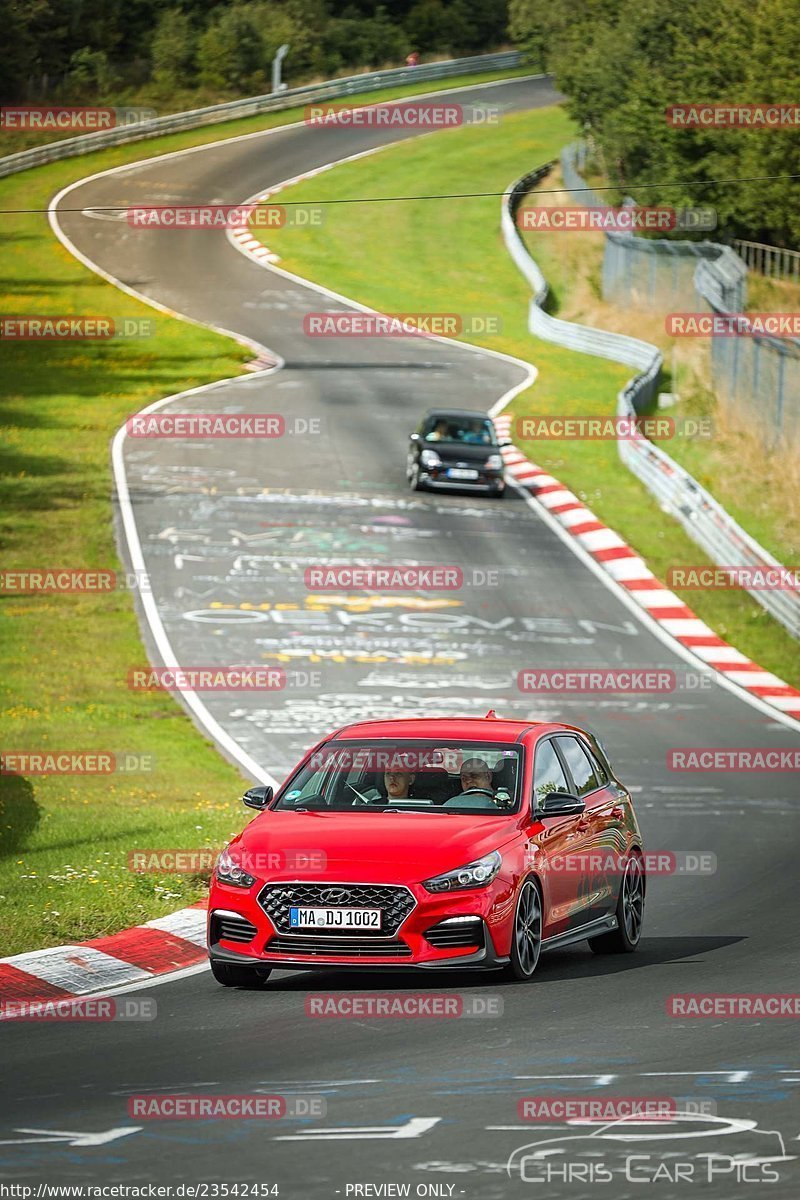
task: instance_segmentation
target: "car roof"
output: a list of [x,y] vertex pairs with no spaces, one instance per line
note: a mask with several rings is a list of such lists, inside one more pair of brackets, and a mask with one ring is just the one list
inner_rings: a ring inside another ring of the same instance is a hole
[[527,732],[542,733],[552,731],[572,732],[576,727],[558,723],[534,720],[524,721],[506,719],[494,716],[479,717],[454,717],[448,718],[412,717],[358,722],[344,727],[332,733],[331,740],[360,740],[393,738],[402,739],[466,740],[479,740],[511,744],[521,741]]
[[485,411],[448,408],[432,408],[427,411],[423,419],[427,419],[433,416],[480,418],[487,420],[491,420]]

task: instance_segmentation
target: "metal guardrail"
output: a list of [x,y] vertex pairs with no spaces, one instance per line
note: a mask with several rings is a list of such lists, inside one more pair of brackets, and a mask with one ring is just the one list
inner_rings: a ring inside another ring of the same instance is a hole
[[800,251],[782,248],[742,239],[733,239],[731,243],[732,247],[746,263],[747,267],[763,275],[773,278],[790,280],[800,284]]
[[148,120],[137,124],[86,134],[36,147],[0,158],[0,177],[58,160],[81,155],[109,147],[250,116],[387,88],[414,81],[427,82],[477,72],[512,69],[521,65],[523,57],[520,51],[506,51],[410,67],[403,67],[349,76],[266,95],[238,100]]
[[[503,195],[501,225],[506,248],[534,291],[529,312],[529,329],[533,334],[573,350],[638,367],[638,372],[618,394],[616,410],[618,416],[631,417],[647,409],[655,396],[663,358],[656,347],[647,342],[553,318],[542,310],[549,287],[536,261],[530,256],[516,223],[516,215],[524,197],[555,165],[551,161],[516,181]],[[694,478],[647,438],[641,436],[616,442],[621,460],[659,501],[663,509],[678,520],[689,535],[717,565],[778,568],[781,564],[735,522],[722,506]],[[761,591],[748,589],[750,595],[778,620],[793,637],[800,638],[800,591]]]

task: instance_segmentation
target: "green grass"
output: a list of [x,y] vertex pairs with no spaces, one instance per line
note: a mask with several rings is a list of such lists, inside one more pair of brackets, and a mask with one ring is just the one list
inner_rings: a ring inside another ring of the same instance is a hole
[[[365,205],[329,204],[322,227],[310,230],[301,244],[289,228],[263,234],[265,242],[281,256],[281,265],[381,311],[491,313],[502,321],[502,335],[466,339],[531,360],[540,369],[536,384],[512,403],[515,416],[544,414],[607,415],[614,411],[616,393],[631,373],[626,367],[562,349],[531,337],[526,328],[529,289],[507,254],[499,229],[500,201],[495,195],[474,199],[409,200]],[[413,196],[467,192],[502,192],[515,177],[555,156],[576,132],[561,109],[553,108],[504,117],[501,129],[465,128],[439,133],[335,169],[292,188],[290,198],[298,202],[326,202],[357,196]],[[519,443],[524,451],[573,490],[641,554],[661,579],[672,566],[703,564],[708,561],[676,521],[666,518],[651,495],[620,463],[614,442]],[[800,685],[800,657],[796,643],[744,592],[681,592],[699,616],[742,651],[793,684]],[[556,280],[554,307],[570,284],[565,278]],[[558,260],[558,242],[550,247],[551,260]],[[637,319],[631,314],[630,332],[637,333]]]
[[[127,851],[137,848],[201,848],[219,846],[245,823],[238,800],[244,782],[167,694],[134,694],[125,686],[128,668],[146,661],[129,592],[95,596],[0,596],[0,751],[79,750],[130,751],[154,756],[153,772],[102,777],[0,777],[0,956],[106,933],[174,910],[202,895],[202,880],[194,876],[133,875],[127,868]],[[4,342],[0,346],[3,382],[0,394],[0,570],[42,567],[118,568],[111,521],[109,440],[127,416],[164,395],[240,372],[248,353],[228,338],[155,313],[85,269],[53,237],[43,210],[0,217],[4,264],[0,286],[0,311],[6,314],[96,314],[154,318],[155,336],[137,341],[105,343]],[[39,168],[0,181],[0,209],[45,210],[51,197],[67,183],[111,166],[300,119],[300,109],[136,144]],[[422,92],[433,85],[423,85],[355,98],[353,102]],[[494,77],[455,80],[454,87]]]

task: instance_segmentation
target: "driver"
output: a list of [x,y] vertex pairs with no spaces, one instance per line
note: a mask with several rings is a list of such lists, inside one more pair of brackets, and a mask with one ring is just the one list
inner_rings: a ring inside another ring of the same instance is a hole
[[461,766],[460,777],[462,792],[446,801],[445,808],[449,805],[480,808],[484,810],[491,809],[495,806],[495,794],[492,785],[492,775],[488,764],[482,758],[472,758],[464,761]]
[[462,790],[465,793],[472,791],[488,792],[493,798],[492,777],[491,772],[486,762],[479,758],[473,758],[464,761],[461,766],[460,775]]

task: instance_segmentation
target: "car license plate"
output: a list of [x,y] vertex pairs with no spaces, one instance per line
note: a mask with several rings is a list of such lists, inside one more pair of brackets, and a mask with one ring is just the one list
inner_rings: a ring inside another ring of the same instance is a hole
[[467,480],[473,480],[478,478],[478,471],[474,469],[454,468],[450,468],[447,473],[449,478]]
[[329,928],[352,929],[379,929],[381,925],[381,910],[357,908],[290,907],[290,923],[292,928]]

